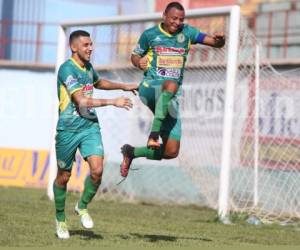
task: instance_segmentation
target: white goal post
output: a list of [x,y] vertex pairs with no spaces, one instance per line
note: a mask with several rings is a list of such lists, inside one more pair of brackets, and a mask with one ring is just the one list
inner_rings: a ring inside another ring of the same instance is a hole
[[[186,10],[186,22],[208,33],[223,30],[227,36],[226,45],[222,50],[198,45],[192,46],[186,66],[181,102],[182,134],[180,155],[176,160],[159,162],[142,159],[134,160],[132,168],[139,168],[139,171],[131,171],[125,182],[118,186],[114,185],[119,181],[120,146],[125,143],[143,146],[146,141],[152,116],[136,97],[134,101],[134,109],[126,114],[113,109],[97,108],[104,142],[106,163],[103,180],[99,192],[99,198],[103,197],[111,199],[166,203],[191,204],[210,207],[217,210],[220,220],[226,222],[231,212],[244,212],[255,215],[266,221],[279,221],[299,217],[298,198],[293,195],[286,201],[285,190],[298,190],[298,166],[292,155],[281,154],[282,144],[287,151],[294,152],[293,142],[297,136],[291,135],[287,138],[283,136],[273,127],[283,123],[274,113],[278,109],[283,114],[290,107],[288,100],[298,101],[293,92],[296,85],[276,72],[270,65],[262,64],[256,39],[248,25],[240,17],[240,8],[235,6]],[[120,16],[90,20],[79,20],[62,23],[59,29],[56,70],[66,59],[69,54],[67,39],[71,31],[79,28],[90,31],[95,46],[91,62],[103,78],[127,82],[140,82],[143,74],[132,66],[129,61],[131,51],[142,31],[161,20],[162,13]],[[55,150],[53,145],[50,156],[48,195],[53,200],[52,184],[56,174]],[[273,110],[272,104],[279,100],[276,96],[280,96],[283,102]],[[108,91],[99,93],[97,89],[95,96],[111,95]],[[272,130],[266,130],[268,122],[273,124]]]

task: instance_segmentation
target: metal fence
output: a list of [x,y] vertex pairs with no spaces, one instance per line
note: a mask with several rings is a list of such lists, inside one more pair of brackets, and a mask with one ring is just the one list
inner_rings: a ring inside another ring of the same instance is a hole
[[[0,58],[1,62],[11,61],[21,63],[45,64],[54,65],[56,58],[58,23],[48,23],[32,21],[14,21],[1,19],[0,22]],[[291,60],[300,63],[300,8],[295,10],[273,11],[257,14],[246,21],[249,27],[254,32],[264,48],[263,53],[265,53],[263,56],[271,61],[287,61]],[[124,31],[120,29],[108,32],[110,37],[105,37],[105,40],[101,35],[101,31],[91,29],[91,33],[97,46],[104,49],[112,44],[129,55],[132,47],[132,40],[136,39],[123,36]],[[133,26],[128,28],[134,30]],[[134,31],[131,35],[135,36]],[[121,37],[124,39],[116,39]],[[125,33],[130,35],[130,32]],[[102,42],[97,41],[98,39]]]

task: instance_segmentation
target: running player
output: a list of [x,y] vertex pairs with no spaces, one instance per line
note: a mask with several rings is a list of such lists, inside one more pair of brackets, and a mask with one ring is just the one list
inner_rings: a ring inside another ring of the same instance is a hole
[[70,237],[66,221],[65,210],[66,191],[77,149],[79,150],[83,158],[88,162],[90,173],[85,180],[83,193],[75,208],[76,213],[80,216],[80,220],[83,227],[87,229],[92,228],[94,224],[92,219],[88,212],[87,207],[96,193],[101,182],[103,167],[103,159],[104,153],[98,120],[94,108],[110,105],[121,108],[129,109],[133,106],[130,99],[121,97],[114,99],[94,99],[92,96],[93,92],[93,88],[109,90],[120,89],[126,91],[133,91],[137,89],[137,84],[130,84],[114,83],[108,80],[100,79],[89,61],[93,50],[92,41],[88,32],[82,30],[78,30],[70,33],[69,43],[73,56],[60,66],[58,74],[57,84],[59,103],[59,119],[57,124],[56,145],[56,153],[58,170],[53,186],[56,214],[56,233],[59,239],[66,239]]

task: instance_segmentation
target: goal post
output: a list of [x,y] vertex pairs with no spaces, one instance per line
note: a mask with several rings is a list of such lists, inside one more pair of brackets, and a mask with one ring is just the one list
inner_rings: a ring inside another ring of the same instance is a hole
[[[187,10],[185,21],[207,33],[218,31],[224,31],[226,35],[226,45],[221,49],[198,45],[192,45],[187,61],[182,89],[182,95],[179,99],[182,124],[182,133],[180,155],[174,160],[153,161],[142,159],[135,159],[131,168],[139,171],[131,171],[125,182],[116,187],[120,180],[119,165],[122,159],[120,148],[123,144],[128,143],[134,146],[145,146],[153,115],[141,102],[138,97],[119,91],[106,91],[94,90],[95,97],[109,98],[125,94],[134,100],[134,108],[128,113],[107,106],[97,109],[105,151],[105,166],[103,179],[97,198],[104,198],[116,200],[153,202],[163,204],[188,204],[211,207],[217,211],[221,221],[226,222],[231,212],[242,212],[256,216],[265,221],[289,221],[300,216],[299,206],[300,200],[296,194],[300,194],[300,163],[297,159],[297,148],[300,144],[296,130],[300,118],[293,109],[298,110],[298,86],[293,78],[289,79],[275,71],[271,66],[261,60],[263,53],[259,53],[257,41],[249,25],[240,15],[239,6],[222,7]],[[82,29],[90,31],[94,46],[91,62],[102,78],[120,82],[140,82],[143,74],[130,64],[130,54],[139,37],[144,30],[161,21],[162,13],[148,14],[104,18],[89,20],[78,20],[62,23],[59,29],[56,70],[70,54],[67,41],[70,32],[76,29]],[[53,145],[50,156],[48,196],[53,198],[52,185],[56,172],[55,150]],[[83,170],[81,166],[76,169],[76,176]]]
[[223,138],[222,143],[222,150],[221,169],[220,178],[219,201],[219,206],[218,211],[220,220],[225,221],[228,214],[229,188],[230,174],[231,154],[233,123],[234,103],[235,93],[235,89],[237,66],[237,57],[239,42],[240,9],[236,5],[230,9],[229,34],[228,57],[227,61],[226,84],[226,94],[224,112]]

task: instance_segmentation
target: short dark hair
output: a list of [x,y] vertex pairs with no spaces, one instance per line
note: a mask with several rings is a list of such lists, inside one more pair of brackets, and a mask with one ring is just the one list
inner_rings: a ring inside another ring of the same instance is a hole
[[164,13],[167,13],[171,8],[175,8],[179,10],[184,11],[184,8],[181,3],[177,2],[170,2],[166,7]]
[[81,30],[77,30],[75,31],[74,31],[70,34],[69,39],[69,44],[71,45],[74,40],[82,36],[85,37],[90,37],[90,35],[87,31]]

